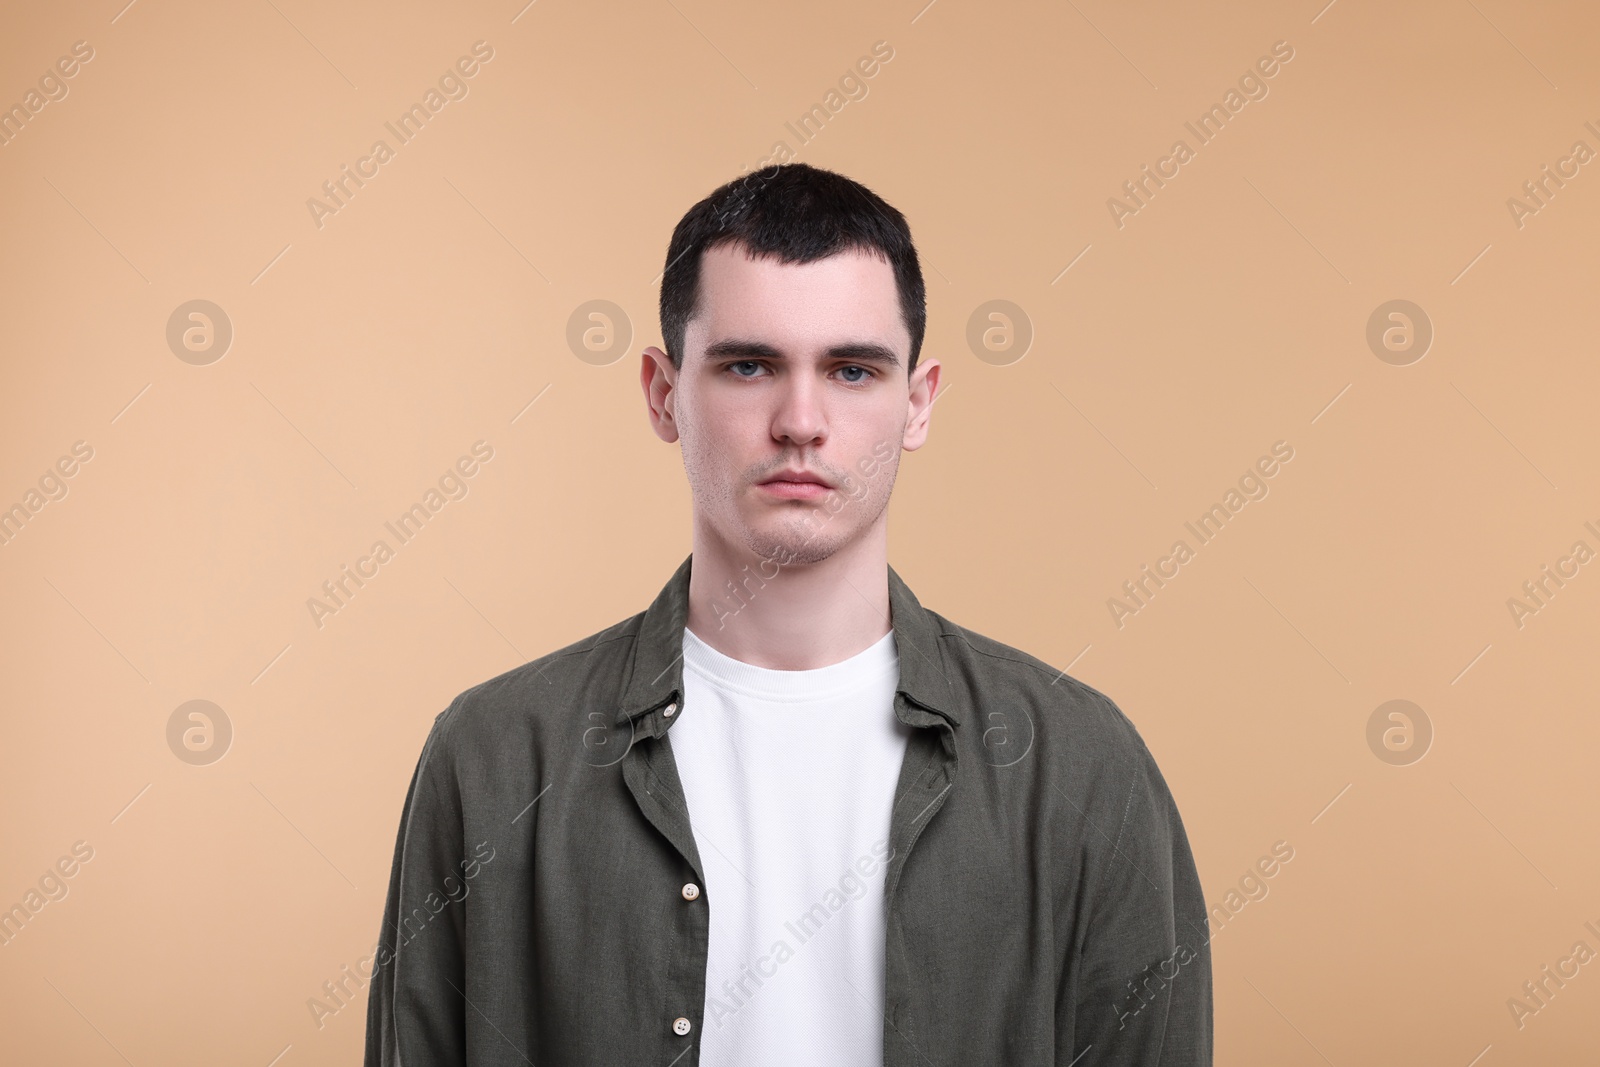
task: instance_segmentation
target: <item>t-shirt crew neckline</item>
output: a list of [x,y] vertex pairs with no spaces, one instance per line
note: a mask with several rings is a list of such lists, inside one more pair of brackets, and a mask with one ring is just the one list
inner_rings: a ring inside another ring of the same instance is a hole
[[892,629],[871,646],[840,662],[808,670],[780,670],[750,664],[721,653],[685,626],[683,645],[685,667],[721,688],[769,701],[788,702],[810,702],[856,691],[887,673],[898,670],[898,659],[894,633]]

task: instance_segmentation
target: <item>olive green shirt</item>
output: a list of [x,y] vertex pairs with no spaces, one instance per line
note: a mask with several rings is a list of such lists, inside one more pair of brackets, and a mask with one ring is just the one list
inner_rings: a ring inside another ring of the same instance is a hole
[[[686,558],[645,612],[461,693],[433,722],[405,798],[368,1005],[365,1066],[695,1067],[706,1000],[709,893],[668,735],[682,708],[682,638],[687,616],[691,557]],[[1026,653],[966,629],[923,607],[891,566],[886,578],[900,670],[894,713],[913,729],[895,790],[884,891],[886,941],[882,1061],[885,1067],[1158,1065],[1187,1067],[1212,1063],[1212,987],[1207,915],[1195,864],[1174,799],[1139,733],[1108,697]]]

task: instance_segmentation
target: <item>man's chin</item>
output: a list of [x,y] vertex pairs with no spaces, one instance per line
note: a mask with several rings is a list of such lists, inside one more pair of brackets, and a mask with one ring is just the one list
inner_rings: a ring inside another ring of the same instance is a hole
[[819,536],[810,531],[798,532],[752,529],[747,531],[745,539],[746,546],[763,560],[782,566],[801,565],[820,562],[832,556],[837,550],[838,546],[831,537]]

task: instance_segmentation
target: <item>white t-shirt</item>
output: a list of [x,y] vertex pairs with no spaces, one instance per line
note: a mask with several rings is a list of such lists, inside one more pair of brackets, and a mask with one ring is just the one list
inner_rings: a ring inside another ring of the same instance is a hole
[[682,717],[668,733],[703,867],[709,920],[708,968],[700,1063],[713,1067],[882,1067],[884,1023],[884,886],[891,809],[910,731],[893,713],[899,661],[893,632],[849,659],[819,669],[791,671],[757,667],[724,655],[685,628]]

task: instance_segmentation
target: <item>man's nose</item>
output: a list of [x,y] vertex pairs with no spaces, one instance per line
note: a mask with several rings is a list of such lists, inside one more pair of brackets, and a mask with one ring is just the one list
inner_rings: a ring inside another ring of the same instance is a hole
[[807,375],[790,375],[780,388],[778,406],[773,415],[772,433],[775,438],[789,440],[797,444],[806,444],[820,439],[826,435],[826,421],[823,405],[822,386]]

